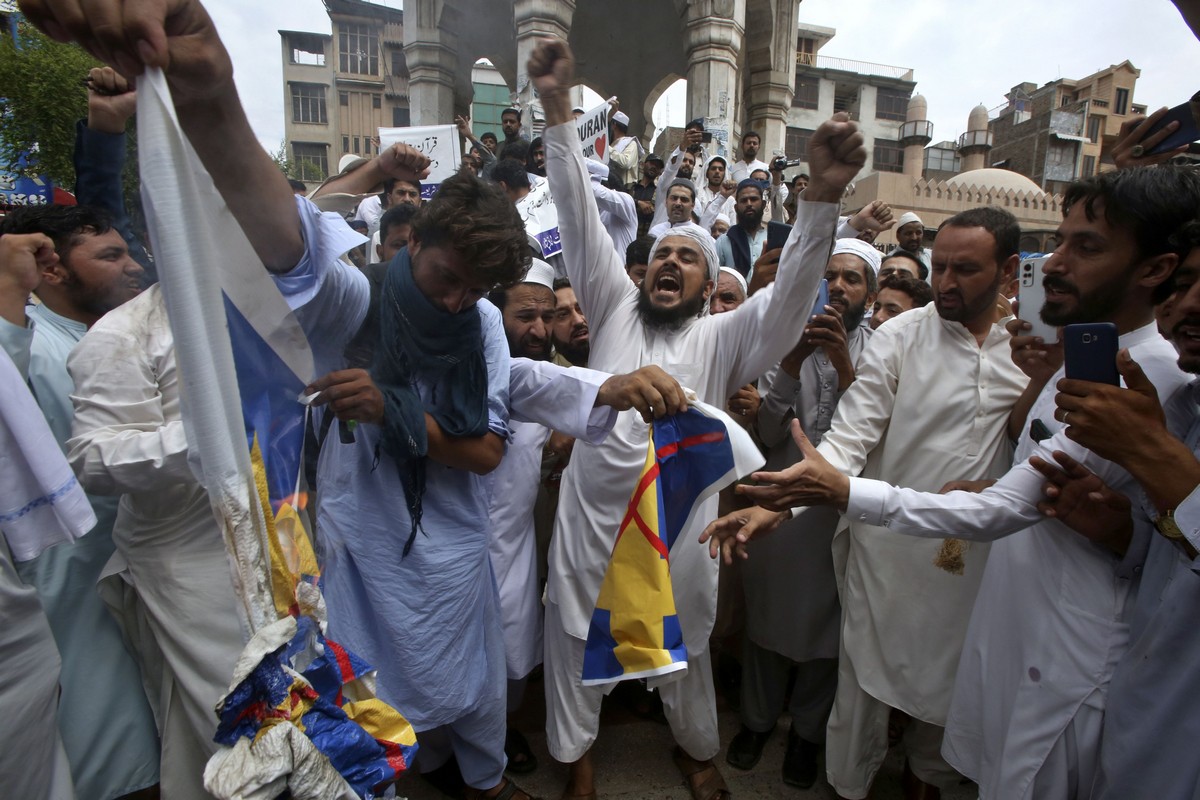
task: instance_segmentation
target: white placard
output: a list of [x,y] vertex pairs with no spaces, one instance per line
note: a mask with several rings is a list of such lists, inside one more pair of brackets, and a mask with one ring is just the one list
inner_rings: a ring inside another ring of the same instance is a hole
[[609,128],[608,123],[609,103],[605,102],[586,112],[576,120],[577,127],[584,157],[594,159],[606,164],[609,162],[609,147],[611,143],[608,139]]
[[431,159],[430,175],[422,181],[422,199],[427,200],[433,196],[441,182],[455,174],[460,166],[460,155],[458,148],[459,135],[455,125],[437,125],[400,128],[379,128],[380,149],[388,147],[398,142],[409,145]]
[[543,178],[538,180],[527,195],[517,203],[517,209],[524,221],[526,232],[538,240],[544,259],[562,252],[562,246],[559,235],[557,209],[549,188],[549,181]]

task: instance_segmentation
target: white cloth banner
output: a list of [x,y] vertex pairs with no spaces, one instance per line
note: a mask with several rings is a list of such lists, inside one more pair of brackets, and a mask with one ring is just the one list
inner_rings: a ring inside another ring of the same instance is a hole
[[607,101],[582,114],[576,121],[578,131],[584,157],[593,159],[606,164],[609,162],[608,115],[610,106]]
[[549,188],[549,181],[541,177],[534,185],[529,194],[517,203],[517,209],[524,221],[526,232],[538,241],[544,259],[563,252],[559,233],[557,209]]
[[422,199],[427,200],[433,196],[441,182],[455,174],[460,167],[459,136],[455,125],[437,125],[399,128],[379,128],[380,149],[386,148],[398,142],[409,145],[431,159],[430,175],[422,181]]

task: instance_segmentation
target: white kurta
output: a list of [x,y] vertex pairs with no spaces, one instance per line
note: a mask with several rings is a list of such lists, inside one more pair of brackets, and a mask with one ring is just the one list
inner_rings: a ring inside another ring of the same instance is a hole
[[[941,319],[932,304],[897,317],[878,329],[862,355],[856,380],[842,397],[831,428],[817,449],[840,471],[851,476],[860,474],[924,491],[936,491],[949,480],[997,477],[1011,464],[1011,449],[1005,432],[1009,413],[1028,380],[1010,359],[1009,336],[1000,323],[994,325],[981,347],[963,325]],[[988,545],[972,545],[965,556],[965,574],[955,576],[933,564],[943,542],[899,537],[881,528],[854,520],[834,540],[835,564],[842,581],[843,645],[864,692],[929,724],[944,725],[966,626],[983,570]]]
[[[1109,680],[1128,643],[1127,605],[1137,581],[1133,567],[1054,520],[1043,518],[1037,509],[1045,479],[1026,462],[1034,454],[1053,464],[1052,452],[1063,450],[1103,479],[1112,488],[1136,499],[1137,485],[1125,471],[1068,439],[1054,417],[1056,388],[1062,369],[1049,380],[1029,412],[1028,420],[1040,419],[1055,435],[1039,444],[1030,439],[1027,427],[1018,444],[1013,467],[993,488],[978,494],[959,492],[941,495],[898,490],[877,481],[853,480],[847,517],[857,522],[925,536],[940,536],[947,529],[973,541],[994,541],[966,635],[946,727],[943,751],[950,764],[980,784],[980,797],[1004,800],[1032,797],[1036,775],[1082,705],[1102,712]],[[1151,323],[1120,338],[1157,388],[1163,402],[1188,379],[1176,366],[1177,353]],[[1099,742],[1075,739],[1080,764],[1095,764]],[[1090,786],[1092,775],[1080,776],[1081,785]]]
[[[811,307],[830,252],[838,208],[831,204],[801,203],[797,223],[781,260],[778,280],[731,313],[694,319],[677,332],[654,331],[643,324],[637,312],[638,291],[629,281],[601,226],[573,125],[561,125],[546,130],[547,171],[559,209],[560,231],[567,246],[567,270],[592,332],[589,367],[621,374],[651,364],[658,365],[705,401],[720,406],[743,385],[758,378],[796,342],[806,318],[794,309]],[[585,639],[619,525],[644,463],[649,428],[634,410],[621,413],[613,431],[601,447],[577,444],[563,477],[558,514],[551,546],[548,599],[558,606],[564,631],[578,639]],[[698,541],[699,532],[716,515],[717,497],[712,497],[696,515],[691,529],[680,534],[671,552],[671,577],[685,643],[692,652],[703,652],[715,617],[717,564]]]

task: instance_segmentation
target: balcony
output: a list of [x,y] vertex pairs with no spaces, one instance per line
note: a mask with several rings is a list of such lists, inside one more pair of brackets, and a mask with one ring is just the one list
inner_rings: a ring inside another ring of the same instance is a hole
[[960,136],[958,142],[958,150],[961,151],[968,148],[981,147],[992,147],[993,143],[993,136],[991,131],[978,130],[976,131],[968,131]]
[[796,58],[797,66],[814,67],[820,69],[836,70],[856,74],[881,77],[907,81],[912,81],[913,69],[833,57],[810,53],[798,52]]
[[902,143],[908,144],[919,143],[923,145],[931,141],[933,137],[933,123],[923,120],[905,122],[899,129],[899,138]]

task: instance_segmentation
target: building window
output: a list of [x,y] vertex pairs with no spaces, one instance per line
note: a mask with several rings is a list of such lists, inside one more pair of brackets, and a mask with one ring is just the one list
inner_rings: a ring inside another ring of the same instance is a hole
[[379,45],[377,32],[367,25],[347,25],[340,26],[339,35],[339,67],[341,72],[357,74],[379,75]]
[[293,109],[293,122],[303,123],[328,124],[326,104],[325,86],[318,84],[310,84],[290,83]]
[[349,103],[349,92],[345,91],[339,91],[339,102],[340,106],[344,107],[348,107]]
[[408,108],[394,107],[393,110],[393,127],[410,127],[410,113]]
[[361,154],[360,149],[360,136],[353,136],[353,152],[356,154]]
[[788,159],[807,160],[807,146],[815,130],[795,127],[787,127],[785,135],[785,152]]
[[1076,143],[1069,141],[1061,141],[1056,139],[1051,141],[1048,150],[1046,162],[1048,166],[1059,166],[1070,165],[1074,163],[1076,152]]
[[899,90],[880,88],[877,90],[876,111],[875,115],[876,119],[901,121],[905,121],[906,117],[909,94]]
[[955,150],[945,148],[933,147],[924,150],[924,168],[928,171],[936,171],[958,173],[961,168],[960,158]]
[[1082,173],[1081,178],[1087,178],[1093,176],[1095,173],[1095,164],[1096,160],[1094,156],[1084,156],[1083,159]]
[[1129,101],[1129,90],[1124,88],[1117,88],[1114,101],[1114,112],[1119,115],[1123,115],[1127,113]]
[[377,94],[372,94],[372,105],[373,109],[381,109],[381,95]]
[[328,164],[327,145],[319,143],[311,143],[293,142],[292,147],[293,159],[301,180],[308,181],[324,181],[328,175]]
[[797,63],[801,65],[812,66],[815,62],[815,40],[811,38],[803,37],[798,39],[797,56]]
[[342,135],[342,149],[344,154],[348,154],[350,151],[350,137],[346,135]]
[[1095,115],[1089,115],[1087,130],[1087,134],[1089,141],[1095,143],[1100,141],[1102,122],[1102,118]]
[[819,104],[819,83],[816,78],[798,76],[792,105],[797,108],[808,109],[817,109]]
[[882,172],[902,172],[903,164],[903,150],[898,141],[875,138],[874,143],[874,154],[873,158],[875,171]]

